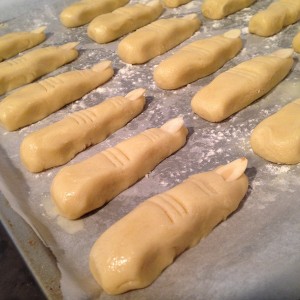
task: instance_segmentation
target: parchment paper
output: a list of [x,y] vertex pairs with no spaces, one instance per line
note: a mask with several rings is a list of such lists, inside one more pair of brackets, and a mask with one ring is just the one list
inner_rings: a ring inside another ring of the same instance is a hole
[[[29,223],[54,254],[62,274],[61,287],[65,299],[288,299],[300,299],[300,207],[299,166],[276,165],[265,161],[253,154],[249,142],[250,133],[259,122],[293,100],[300,97],[300,81],[299,55],[295,55],[295,67],[288,77],[267,95],[223,122],[215,124],[204,121],[191,112],[190,102],[194,94],[220,73],[241,62],[261,54],[271,53],[281,47],[290,47],[293,36],[300,30],[299,22],[285,29],[274,37],[262,38],[248,34],[248,22],[251,15],[267,5],[272,1],[259,1],[251,7],[219,21],[205,20],[200,11],[201,1],[195,1],[176,9],[166,9],[162,17],[179,16],[195,12],[199,15],[203,23],[199,31],[191,38],[171,51],[141,66],[133,66],[122,63],[115,52],[118,41],[99,46],[88,38],[86,32],[87,26],[73,29],[64,28],[58,21],[59,12],[71,1],[52,1],[38,3],[28,12],[15,17],[14,2],[10,2],[9,18],[4,18],[2,12],[1,34],[17,30],[30,30],[46,24],[48,38],[41,46],[56,45],[79,40],[80,57],[75,61],[46,76],[53,76],[69,70],[87,68],[102,60],[112,60],[116,73],[112,80],[75,102],[37,123],[20,130],[10,133],[0,128],[0,188],[12,207]],[[22,165],[19,158],[19,147],[22,140],[29,133],[61,119],[70,113],[99,103],[109,96],[124,95],[139,86],[147,89],[147,105],[145,111],[105,141],[77,155],[69,164],[73,164],[146,129],[159,126],[171,118],[182,115],[189,130],[189,137],[186,146],[164,161],[148,175],[102,208],[77,221],[68,221],[58,216],[50,198],[49,186],[61,166],[38,174],[30,174]],[[195,247],[185,252],[149,287],[117,296],[107,296],[92,278],[88,268],[88,257],[91,246],[103,231],[145,199],[170,188],[192,174],[209,170],[245,155],[250,162],[247,171],[250,181],[249,191],[238,210]],[[159,62],[184,45],[195,40],[221,33],[233,28],[240,28],[243,34],[244,48],[239,55],[214,74],[175,91],[163,91],[156,87],[152,77],[153,69]],[[29,6],[38,1],[30,0]]]

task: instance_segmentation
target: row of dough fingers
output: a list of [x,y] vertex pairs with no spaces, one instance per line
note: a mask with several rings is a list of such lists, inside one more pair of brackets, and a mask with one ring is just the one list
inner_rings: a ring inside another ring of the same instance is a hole
[[[63,10],[60,15],[61,22],[67,27],[75,27],[90,23],[88,30],[88,35],[94,40],[99,43],[106,43],[116,39],[125,34],[133,31],[151,22],[160,16],[163,11],[163,6],[159,0],[155,0],[147,4],[126,5],[130,0],[83,0],[74,3]],[[260,36],[270,36],[277,33],[287,26],[296,22],[300,19],[300,2],[297,0],[276,0],[265,9],[252,16],[249,22],[249,31]],[[204,0],[201,6],[202,14],[207,18],[216,20],[224,18],[228,16],[254,4],[257,0]],[[168,8],[177,7],[192,1],[190,0],[164,0],[163,3]]]

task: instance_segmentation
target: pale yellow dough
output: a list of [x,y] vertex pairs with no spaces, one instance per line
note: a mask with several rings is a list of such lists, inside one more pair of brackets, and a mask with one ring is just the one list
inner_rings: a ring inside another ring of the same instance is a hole
[[293,38],[292,45],[294,50],[298,53],[300,53],[300,32]]
[[74,3],[67,7],[61,12],[60,16],[60,20],[63,25],[67,27],[77,27],[88,23],[92,20],[99,15],[103,14],[108,13],[118,8],[127,4],[130,0],[83,0]]
[[152,283],[168,265],[172,264],[175,258],[184,251],[196,245],[199,241],[210,233],[216,225],[227,218],[236,209],[248,190],[248,179],[244,172],[247,166],[247,160],[243,158],[209,172],[196,174],[190,177],[182,183],[163,193],[150,198],[142,203],[127,215],[113,225],[100,236],[91,249],[89,263],[91,272],[96,280],[108,294],[119,294],[131,290],[145,287]]
[[77,41],[73,43],[68,43],[58,47],[53,46],[32,50],[20,57],[0,63],[0,95],[1,95],[13,89],[29,83],[42,76],[55,70],[61,66],[77,58],[78,56],[78,51],[74,48],[78,45]]
[[163,7],[159,0],[154,0],[145,5],[139,3],[134,5],[122,7],[110,13],[104,14],[97,17],[89,24],[88,29],[88,36],[92,39],[98,43],[107,43],[117,39],[122,36],[148,24],[152,22],[158,18],[163,11]]
[[154,79],[159,88],[166,89],[176,89],[210,74],[214,72],[224,65],[229,60],[233,58],[242,48],[242,41],[240,37],[240,30],[231,30],[222,35],[220,35],[194,42],[184,47],[159,64],[154,71]]
[[0,62],[4,60],[14,56],[21,52],[31,48],[43,42],[46,38],[45,31],[46,27],[41,27],[29,32],[15,32],[4,35],[0,37]]
[[80,98],[95,88],[106,82],[113,76],[114,72],[110,61],[106,61],[96,65],[90,69],[67,72],[54,77],[50,77],[39,82],[30,84],[10,94],[0,102],[0,124],[4,126],[9,132],[31,124],[44,118],[56,111],[65,105],[74,101]]
[[195,13],[181,18],[160,19],[148,25],[137,30],[137,31],[130,34],[119,43],[117,51],[119,56],[124,62],[132,64],[142,64],[157,56],[161,55],[179,44],[191,36],[200,28],[201,22]]
[[192,1],[193,0],[163,0],[164,5],[167,7],[171,8],[175,8],[188,3]]
[[121,96],[110,98],[97,105],[81,111],[73,113],[62,120],[48,126],[32,133],[25,137],[20,148],[20,156],[23,163],[28,170],[32,172],[39,172],[49,168],[64,164],[70,160],[78,153],[90,146],[101,142],[114,132],[122,127],[140,113],[142,112],[145,102],[144,89],[138,89],[133,91],[124,97]]
[[256,154],[269,161],[281,164],[298,164],[300,161],[300,99],[298,99],[285,106],[276,113],[259,123],[253,131],[251,135],[251,145],[253,150]]
[[294,23],[300,20],[300,0],[278,0],[270,4],[266,9],[259,12],[252,17],[249,22],[249,32],[253,33],[260,36],[266,37],[271,36],[281,31],[285,27]]
[[247,106],[257,99],[264,95],[277,85],[280,81],[284,79],[291,69],[293,65],[294,61],[292,57],[293,53],[293,49],[281,49],[271,54],[263,56],[259,56],[240,64],[217,76],[212,82],[196,93],[192,100],[191,105],[194,112],[202,118],[211,122],[219,122],[223,120]]
[[220,19],[224,18],[229,15],[248,7],[253,4],[256,0],[204,0],[204,1],[201,7],[202,12],[204,16],[210,19]]
[[181,117],[169,121],[159,128],[153,128],[145,131],[116,145],[115,147],[107,149],[79,163],[62,168],[53,181],[51,188],[51,192],[52,198],[57,207],[60,214],[69,219],[76,219],[93,210],[102,206],[155,168],[160,162],[183,146],[188,132]]

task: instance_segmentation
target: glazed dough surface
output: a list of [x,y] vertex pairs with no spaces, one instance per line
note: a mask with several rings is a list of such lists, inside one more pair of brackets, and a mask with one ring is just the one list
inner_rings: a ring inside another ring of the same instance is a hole
[[88,23],[92,20],[99,15],[103,14],[108,13],[118,8],[127,4],[130,0],[83,0],[74,3],[67,7],[61,12],[60,16],[60,20],[63,25],[67,27],[77,27]]
[[190,2],[193,0],[163,0],[164,5],[167,7],[171,8],[175,8]]
[[259,12],[252,17],[249,22],[249,32],[253,33],[257,35],[266,37],[271,36],[281,31],[285,27],[296,22],[300,19],[300,0],[277,0],[272,3],[266,9]]
[[224,34],[201,40],[189,44],[159,64],[154,71],[154,79],[159,88],[166,89],[176,89],[210,74],[214,72],[224,65],[229,60],[233,58],[242,48],[242,41],[240,37],[240,30],[232,30]]
[[224,220],[236,209],[243,198],[248,188],[248,180],[244,172],[247,165],[246,159],[240,159],[211,172],[197,174],[190,177],[182,183],[163,193],[150,198],[142,203],[103,233],[93,246],[90,253],[90,269],[95,279],[108,294],[119,294],[134,289],[146,287],[154,281],[167,266],[171,264],[180,253],[196,245],[201,239],[209,234],[217,224]]
[[300,99],[298,99],[285,106],[276,113],[267,118],[260,123],[258,125],[253,131],[251,135],[251,145],[253,150],[256,154],[269,161],[281,164],[298,164],[300,160]]
[[160,16],[163,11],[163,7],[159,0],[155,0],[145,5],[139,3],[134,5],[122,7],[110,13],[101,15],[97,17],[89,24],[88,29],[88,36],[92,39],[98,43],[107,43],[117,39],[118,38],[137,29],[150,23],[155,20]]
[[29,32],[15,32],[4,35],[0,37],[0,62],[4,60],[14,56],[21,52],[31,48],[39,44],[45,40],[46,36],[44,32],[47,27],[41,27]]
[[123,98],[121,96],[108,99],[93,107],[69,115],[64,119],[51,125],[34,132],[25,137],[20,148],[20,156],[23,163],[30,172],[39,172],[52,167],[64,164],[70,160],[78,153],[90,146],[101,142],[111,134],[122,127],[137,115],[142,112],[145,102],[144,89],[139,89],[133,91]]
[[42,76],[55,70],[59,67],[77,58],[78,56],[78,51],[74,48],[79,44],[75,42],[76,43],[70,43],[57,47],[53,46],[32,50],[20,57],[0,63],[0,95],[1,95],[13,89],[29,83]]
[[166,52],[190,37],[196,31],[200,28],[201,22],[195,13],[181,18],[160,19],[148,25],[137,30],[137,31],[130,34],[121,41],[118,46],[118,55],[124,62],[132,64],[141,64],[146,62],[153,58]]
[[256,0],[204,0],[204,1],[201,7],[202,12],[205,17],[212,19],[220,19],[224,18],[229,15],[241,10],[253,4]]
[[115,147],[107,149],[79,163],[62,168],[53,181],[51,188],[51,195],[61,215],[69,219],[75,219],[93,210],[102,206],[151,171],[163,160],[179,149],[185,144],[188,131],[180,117],[169,121],[159,128],[153,128],[145,131],[116,145]]
[[12,93],[0,102],[0,122],[8,131],[12,131],[39,121],[67,104],[72,102],[80,98],[92,90],[104,83],[112,77],[114,72],[110,61],[106,61],[96,65],[92,68],[78,71],[72,71],[64,73],[54,77],[50,77],[39,82],[28,85]]
[[300,53],[300,31],[293,39],[292,46],[293,44],[293,49],[298,53]]
[[257,99],[263,96],[285,78],[291,69],[294,61],[292,57],[293,50],[289,49],[281,49],[269,55],[256,57],[248,61],[242,63],[217,76],[213,81],[198,92],[193,98],[191,103],[193,111],[202,118],[211,122],[219,122],[223,120],[247,106]]

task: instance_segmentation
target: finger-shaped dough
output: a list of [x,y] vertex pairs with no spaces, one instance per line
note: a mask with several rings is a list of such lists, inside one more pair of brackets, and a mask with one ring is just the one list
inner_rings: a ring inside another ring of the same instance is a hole
[[300,99],[298,99],[285,106],[276,113],[259,123],[253,131],[251,135],[251,145],[253,150],[256,154],[269,161],[281,164],[298,164],[300,161]]
[[104,14],[97,17],[89,24],[88,29],[88,36],[92,39],[98,43],[107,43],[117,39],[122,36],[135,30],[152,22],[158,18],[163,11],[163,7],[159,0],[153,0],[147,4],[143,4],[139,3],[134,5],[122,7],[110,13]]
[[15,32],[4,35],[0,37],[0,62],[4,60],[14,56],[21,52],[31,48],[43,42],[46,38],[45,31],[46,27],[45,26],[36,29],[30,32]]
[[175,8],[190,2],[193,0],[163,0],[164,5],[167,7],[171,8]]
[[224,18],[229,15],[248,7],[253,4],[256,0],[204,0],[204,1],[201,7],[202,12],[204,16],[210,19],[220,19]]
[[50,77],[39,82],[30,84],[12,93],[0,102],[0,122],[8,131],[12,131],[34,123],[46,117],[52,113],[58,110],[65,105],[70,103],[80,98],[89,92],[107,81],[113,76],[114,72],[110,61],[105,61],[96,65],[90,69],[72,71],[64,73],[54,77]]
[[145,287],[152,283],[168,265],[172,264],[175,258],[184,251],[196,245],[201,239],[209,234],[217,224],[224,220],[236,209],[248,190],[248,180],[244,172],[247,166],[247,160],[242,158],[220,168],[209,172],[196,174],[190,177],[182,183],[167,191],[150,198],[142,203],[127,215],[113,225],[100,236],[91,249],[89,263],[91,272],[96,280],[108,294],[119,294],[131,290]]
[[192,108],[194,112],[204,119],[213,122],[219,122],[223,120],[247,106],[257,99],[263,96],[284,79],[291,69],[294,61],[292,57],[293,49],[282,49],[265,56],[259,56],[240,64],[217,76],[212,82],[196,93],[191,102]]
[[224,65],[229,60],[233,58],[242,48],[242,41],[240,37],[240,30],[235,29],[227,32],[224,34],[201,40],[189,44],[159,64],[154,71],[154,80],[159,87],[163,89],[176,89],[194,81],[198,79],[206,76],[214,72]]
[[76,2],[67,7],[61,12],[60,16],[60,20],[63,25],[67,27],[77,27],[88,23],[92,20],[99,15],[103,14],[108,13],[118,8],[127,4],[130,0],[82,0],[77,2]]
[[86,213],[102,206],[155,168],[156,165],[176,151],[185,144],[188,131],[181,117],[169,121],[159,128],[152,128],[122,142],[112,148],[107,149],[80,163],[64,167],[56,176],[53,181],[51,188],[51,195],[61,215],[72,220],[78,218]]
[[272,3],[266,9],[259,12],[252,17],[249,22],[249,32],[253,33],[260,36],[266,37],[271,36],[281,31],[283,28],[300,20],[300,0],[277,0]]
[[140,113],[142,112],[145,102],[144,89],[138,89],[133,91],[124,97],[116,97],[110,98],[97,105],[81,111],[69,115],[64,119],[51,125],[29,134],[23,141],[20,148],[20,156],[23,163],[30,172],[39,172],[52,167],[64,164],[70,160],[78,153],[90,146],[98,143],[104,140],[111,134],[122,127]]
[[29,83],[42,76],[55,70],[59,67],[77,58],[78,56],[78,51],[74,48],[78,45],[77,41],[73,43],[69,43],[58,47],[53,46],[32,50],[20,57],[0,63],[0,95],[1,95],[13,89]]
[[292,45],[294,50],[298,53],[300,53],[300,32],[293,38]]
[[181,18],[160,19],[148,25],[137,30],[137,31],[130,34],[119,43],[117,51],[119,56],[124,62],[132,64],[141,64],[146,62],[153,58],[166,52],[190,37],[193,33],[199,29],[201,22],[195,13]]

